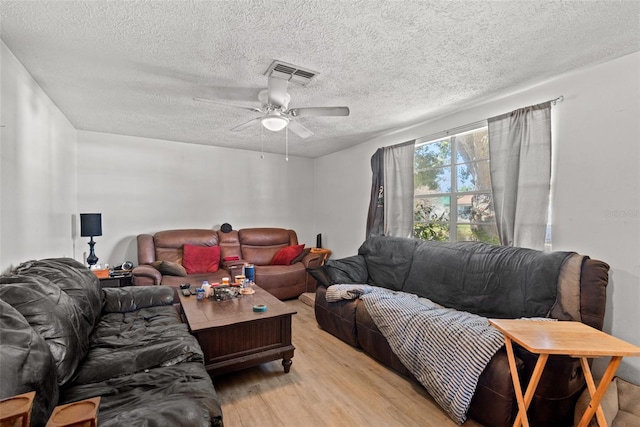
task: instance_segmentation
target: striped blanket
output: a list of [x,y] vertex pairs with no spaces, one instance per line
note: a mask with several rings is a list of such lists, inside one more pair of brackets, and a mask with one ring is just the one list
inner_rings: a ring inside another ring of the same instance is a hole
[[486,318],[464,312],[444,308],[424,298],[411,294],[377,288],[372,292],[363,292],[360,298],[364,303],[374,322],[389,343],[391,348],[401,361],[452,419],[461,425],[466,419],[466,414],[477,385],[479,377],[492,357],[504,343],[503,335],[496,329],[490,326]]

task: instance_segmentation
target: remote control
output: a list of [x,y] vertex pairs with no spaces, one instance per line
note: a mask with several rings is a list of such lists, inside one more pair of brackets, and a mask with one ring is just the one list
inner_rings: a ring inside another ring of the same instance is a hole
[[183,289],[182,292],[182,294],[186,297],[190,296],[191,294],[189,290],[187,289]]

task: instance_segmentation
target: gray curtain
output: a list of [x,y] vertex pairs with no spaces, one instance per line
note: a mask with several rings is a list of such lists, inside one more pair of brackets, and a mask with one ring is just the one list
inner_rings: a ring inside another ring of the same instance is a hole
[[492,187],[498,232],[502,245],[523,247],[544,250],[545,237],[548,214],[551,172],[551,120],[550,116],[551,102],[523,108],[488,120]]
[[372,174],[372,183],[366,230],[366,238],[382,235],[405,237],[411,237],[413,228],[413,198],[414,194],[413,176],[415,141],[411,141],[402,144],[378,149],[371,159]]
[[411,237],[413,232],[414,206],[414,163],[415,141],[405,143],[384,148],[383,160],[384,164],[384,232],[385,236],[406,237]]
[[374,154],[371,159],[372,177],[372,182],[369,208],[368,212],[366,232],[365,238],[376,236],[384,235],[384,166],[383,162],[384,148],[379,148]]

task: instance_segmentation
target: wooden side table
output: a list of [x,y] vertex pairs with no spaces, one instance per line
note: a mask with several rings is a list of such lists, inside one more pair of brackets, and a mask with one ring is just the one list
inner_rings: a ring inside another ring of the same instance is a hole
[[35,395],[35,391],[30,392],[14,396],[0,400],[0,427],[30,427],[31,421],[31,412]]
[[[595,413],[600,427],[607,425],[600,403],[621,361],[624,356],[640,356],[640,348],[580,322],[515,319],[489,319],[490,323],[504,334],[507,354],[519,410],[513,427],[529,426],[527,411],[543,371],[549,355],[566,355],[580,359],[588,389],[591,396],[591,402],[580,420],[578,427],[586,427]],[[516,365],[512,342],[516,342],[529,351],[539,356],[524,396],[521,388]],[[595,357],[611,357],[609,363],[597,388],[596,388],[587,359]]]
[[101,397],[92,398],[74,402],[67,404],[56,406],[53,411],[45,427],[97,427],[97,419],[99,406]]
[[332,252],[333,251],[323,248],[317,248],[313,247],[315,248],[311,248],[310,253],[319,254],[323,256],[321,260],[320,265],[324,265],[325,261],[329,258]]
[[133,285],[132,280],[132,274],[126,274],[124,275],[120,275],[112,277],[111,276],[102,278],[99,278],[101,288],[112,287],[118,287],[131,286]]

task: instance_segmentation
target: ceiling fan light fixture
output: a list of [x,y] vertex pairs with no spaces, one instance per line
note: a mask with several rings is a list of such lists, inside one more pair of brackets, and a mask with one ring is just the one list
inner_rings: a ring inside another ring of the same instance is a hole
[[275,132],[277,132],[285,128],[289,122],[289,120],[283,116],[272,114],[273,115],[268,115],[261,119],[261,124],[268,130]]

